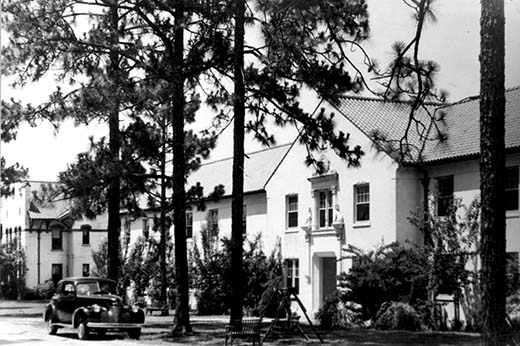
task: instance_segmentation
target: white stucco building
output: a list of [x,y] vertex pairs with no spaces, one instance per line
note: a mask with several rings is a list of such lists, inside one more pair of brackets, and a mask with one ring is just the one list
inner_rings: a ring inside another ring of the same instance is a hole
[[40,191],[41,186],[50,184],[48,182],[28,181],[23,183],[18,183],[13,186],[14,192],[10,197],[2,198],[0,243],[20,247],[25,251],[27,271],[25,281],[27,287],[32,288],[49,280],[55,281],[67,276],[88,276],[94,267],[92,256],[92,250],[98,250],[99,246],[106,237],[106,215],[102,215],[93,220],[73,220],[70,214],[70,201],[40,202],[33,194]]
[[[319,309],[327,295],[336,288],[336,275],[350,267],[351,261],[343,249],[350,245],[369,250],[382,243],[401,242],[423,243],[423,234],[407,220],[413,211],[423,203],[426,191],[430,195],[439,190],[440,198],[459,197],[466,206],[479,194],[479,169],[478,165],[479,145],[479,109],[478,98],[469,98],[450,105],[431,105],[430,111],[443,118],[437,124],[446,137],[444,141],[427,141],[421,151],[421,139],[413,129],[410,137],[411,151],[407,163],[399,163],[389,146],[383,147],[375,138],[384,136],[389,141],[401,139],[409,114],[409,104],[356,97],[345,97],[335,106],[323,104],[327,112],[334,112],[337,129],[350,134],[351,145],[360,145],[365,154],[359,167],[348,167],[347,162],[327,148],[313,154],[328,166],[326,173],[320,174],[304,163],[308,150],[297,142],[249,154],[245,158],[245,213],[244,218],[248,234],[262,233],[266,251],[270,251],[278,239],[281,239],[282,251],[288,271],[287,284],[296,287],[305,306],[313,313]],[[519,178],[520,154],[520,87],[507,90],[506,121],[507,173],[507,248],[508,256],[517,263],[520,250]],[[218,202],[208,203],[206,211],[191,211],[186,222],[195,235],[208,217],[218,223],[223,234],[231,234],[231,159],[205,164],[189,178],[190,185],[199,182],[208,190],[219,184],[224,184],[226,196]],[[425,123],[429,138],[434,135],[431,124]],[[429,119],[423,114],[419,114],[423,120]]]

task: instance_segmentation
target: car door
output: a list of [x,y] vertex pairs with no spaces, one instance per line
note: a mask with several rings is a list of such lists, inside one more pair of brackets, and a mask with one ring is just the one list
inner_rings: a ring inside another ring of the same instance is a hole
[[76,296],[74,282],[63,282],[61,293],[58,296],[56,306],[57,304],[58,315],[60,322],[65,323],[72,323],[72,315],[75,309],[75,302]]

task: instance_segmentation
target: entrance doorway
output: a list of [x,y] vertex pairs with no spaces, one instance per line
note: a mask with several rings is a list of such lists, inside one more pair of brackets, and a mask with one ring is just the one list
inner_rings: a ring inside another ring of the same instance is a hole
[[322,256],[315,254],[314,261],[313,290],[313,310],[316,312],[322,307],[325,300],[337,287],[337,282],[336,278],[337,272],[337,264],[336,257],[329,254],[326,255],[322,254]]
[[321,257],[322,275],[321,280],[322,292],[320,302],[320,306],[322,305],[327,297],[336,290],[337,283],[336,276],[337,275],[336,270],[336,257]]

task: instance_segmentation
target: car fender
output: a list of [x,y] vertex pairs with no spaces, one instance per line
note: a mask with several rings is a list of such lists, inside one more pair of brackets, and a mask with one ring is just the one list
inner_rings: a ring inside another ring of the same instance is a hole
[[81,307],[77,309],[76,309],[73,314],[72,317],[73,327],[75,328],[79,325],[79,321],[82,317],[86,318],[89,316],[90,312],[88,307]]
[[49,316],[54,316],[56,319],[57,314],[56,313],[56,309],[54,305],[55,304],[50,303],[45,306],[43,314],[43,320],[46,321],[48,320]]

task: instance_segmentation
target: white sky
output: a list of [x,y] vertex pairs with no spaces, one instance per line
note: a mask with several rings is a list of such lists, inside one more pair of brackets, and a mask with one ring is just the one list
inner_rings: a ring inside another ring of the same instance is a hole
[[[437,23],[428,23],[422,41],[422,58],[436,61],[441,67],[436,85],[450,92],[449,100],[453,101],[479,94],[479,34],[480,0],[437,0],[436,7]],[[9,165],[16,161],[29,168],[31,180],[56,180],[56,175],[75,159],[76,154],[87,149],[89,135],[102,136],[107,134],[107,124],[95,124],[88,127],[76,127],[70,122],[65,122],[56,136],[51,125],[43,123],[34,128],[24,125],[19,129],[18,138],[14,143],[2,144],[1,150]],[[368,0],[370,17],[371,39],[363,44],[367,51],[380,62],[380,66],[385,66],[389,60],[392,43],[396,41],[408,41],[413,33],[413,23],[410,10],[403,4],[402,0]],[[506,22],[506,87],[520,86],[520,0],[505,0]],[[52,77],[38,84],[26,87],[22,90],[15,90],[9,87],[7,78],[1,80],[1,98],[6,99],[12,97],[36,104],[44,99],[54,88]],[[232,126],[230,126],[219,141],[218,147],[212,154],[212,159],[231,156]],[[294,131],[278,129],[275,133],[280,144],[289,142],[294,136]],[[249,141],[245,151],[260,149],[260,144]],[[315,103],[311,98],[307,106],[314,109]]]

